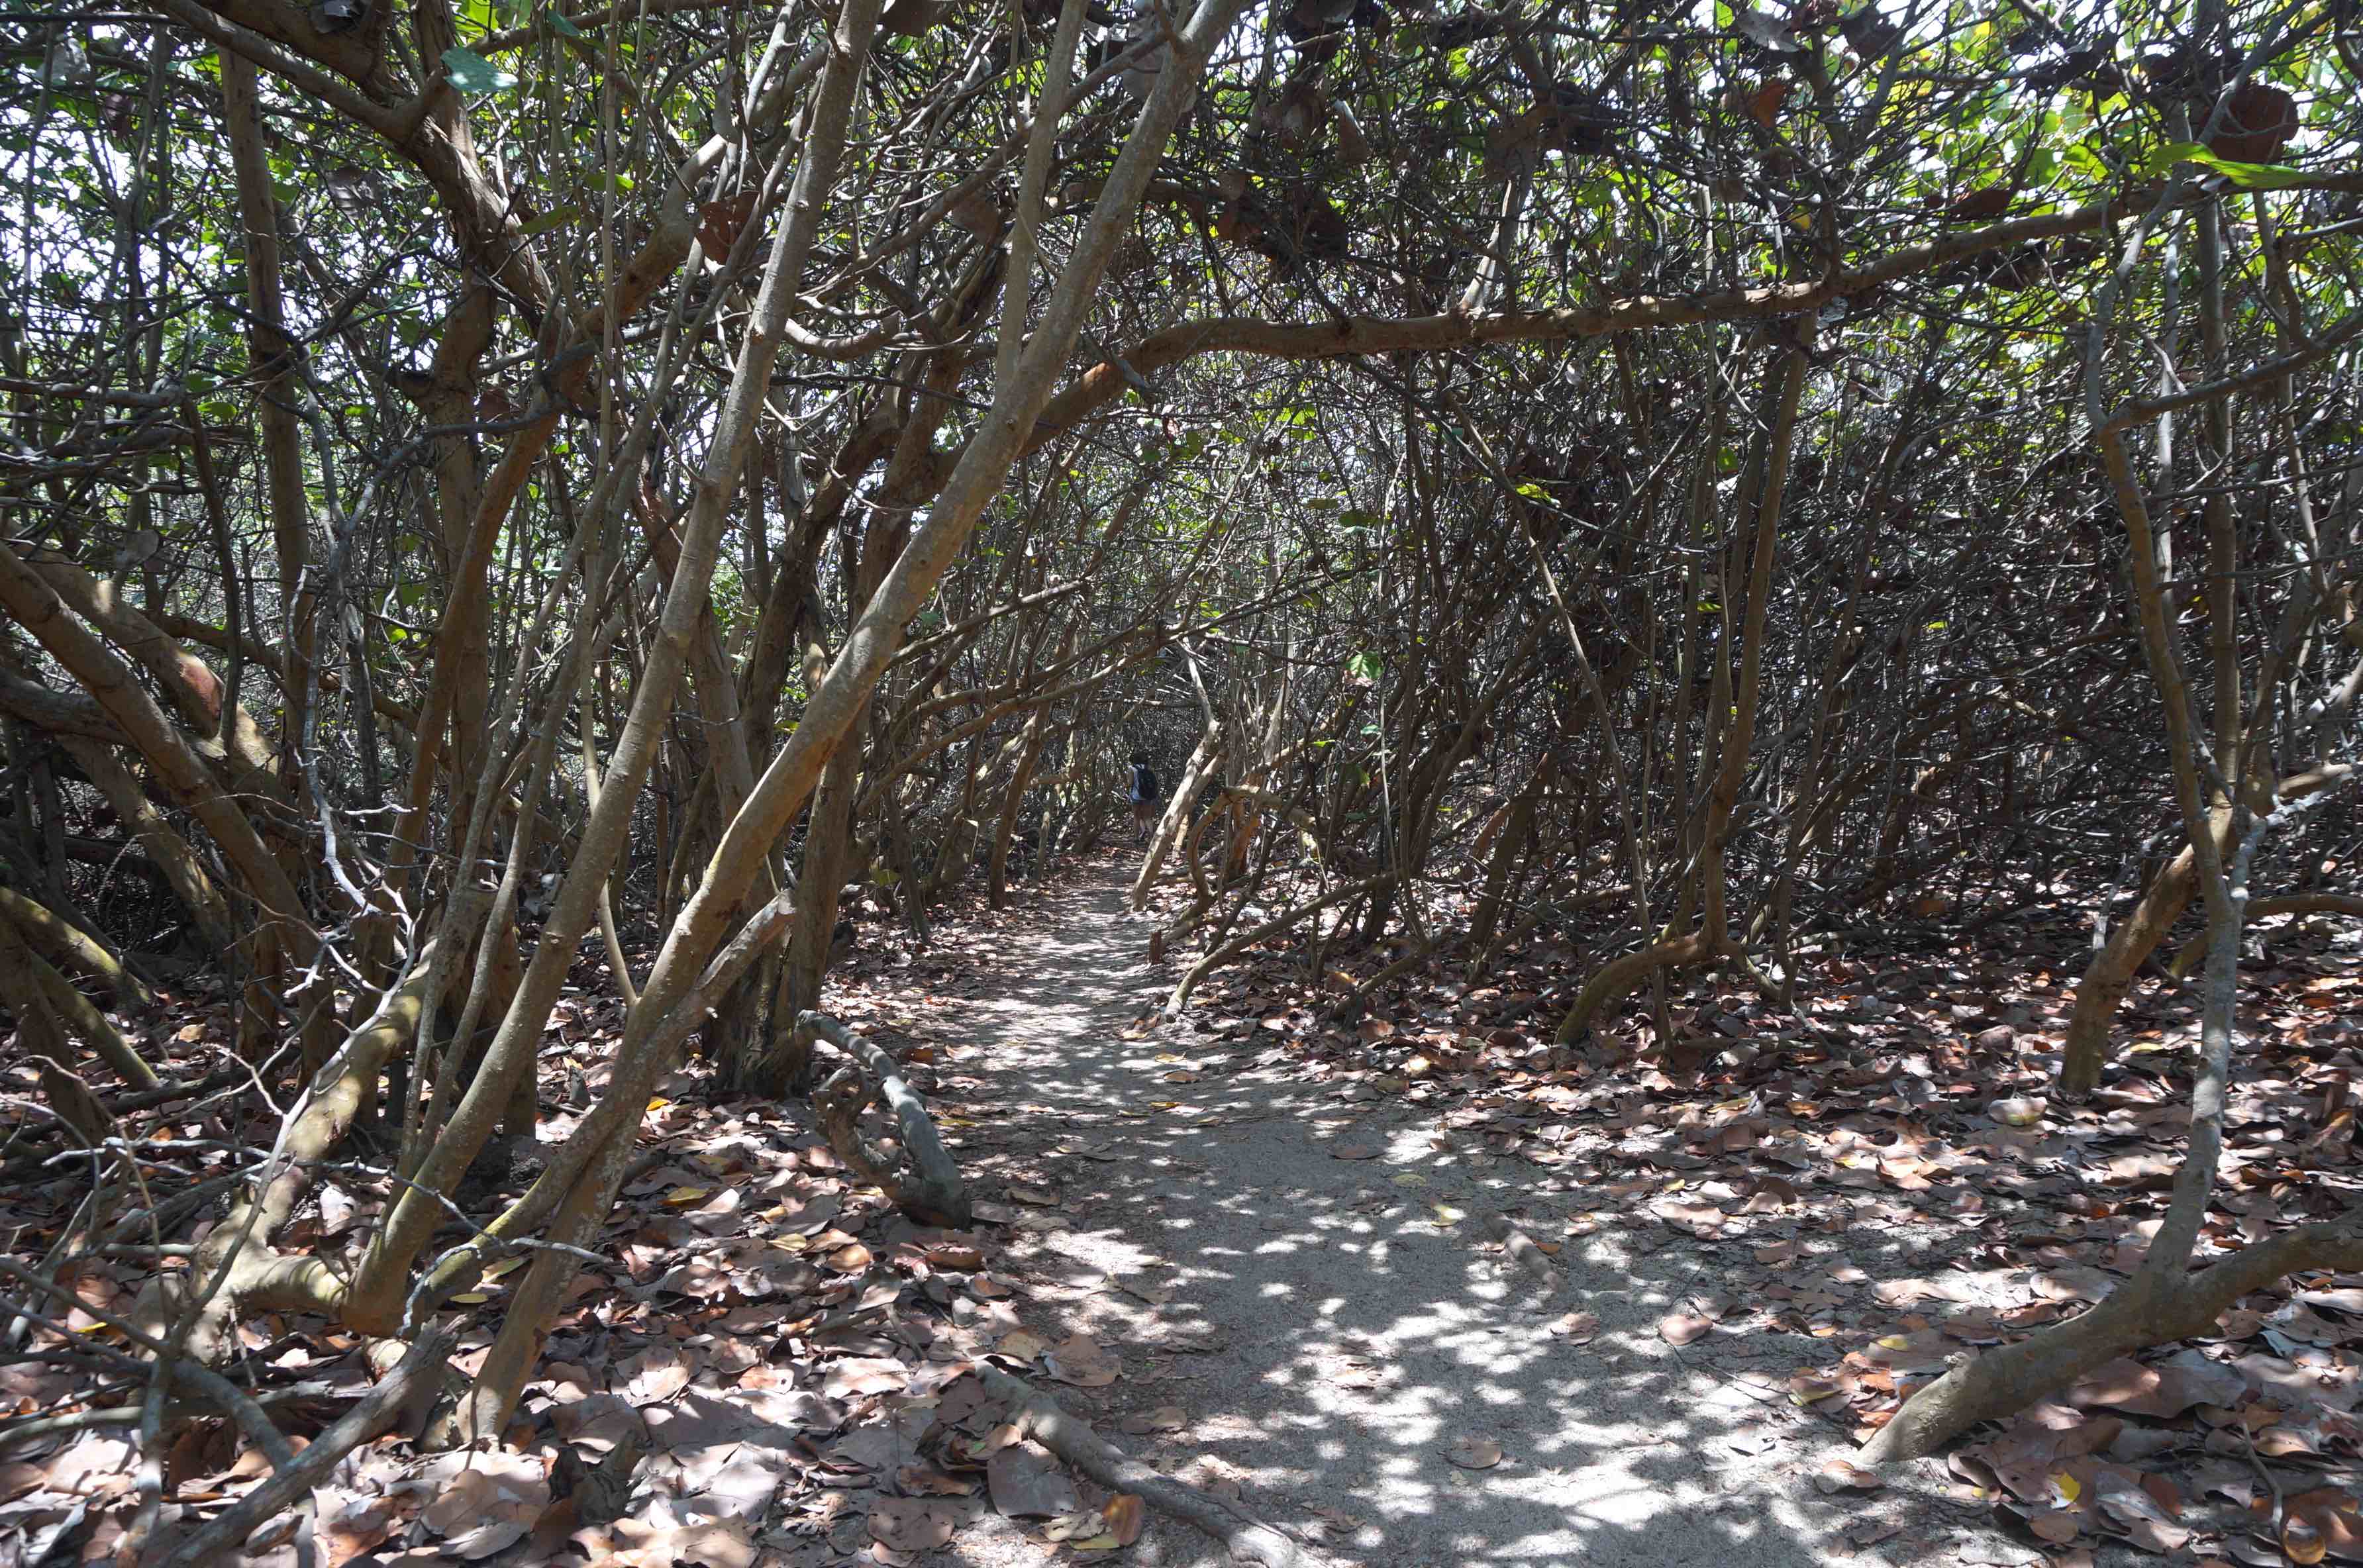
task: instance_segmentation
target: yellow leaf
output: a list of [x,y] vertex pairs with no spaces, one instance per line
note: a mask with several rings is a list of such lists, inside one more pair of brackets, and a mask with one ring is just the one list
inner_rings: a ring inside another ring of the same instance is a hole
[[669,1191],[662,1201],[668,1206],[683,1206],[700,1201],[711,1195],[713,1188],[702,1187],[679,1187]]

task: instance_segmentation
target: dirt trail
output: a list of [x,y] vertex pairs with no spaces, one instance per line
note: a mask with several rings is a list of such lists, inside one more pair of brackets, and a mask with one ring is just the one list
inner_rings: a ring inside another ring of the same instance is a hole
[[[1828,1360],[1825,1348],[1759,1331],[1671,1347],[1655,1331],[1659,1319],[1718,1285],[1717,1250],[1643,1218],[1564,1245],[1556,1297],[1486,1241],[1481,1214],[1522,1207],[1544,1240],[1567,1235],[1553,1216],[1607,1205],[1532,1165],[1452,1145],[1437,1115],[1391,1098],[1353,1104],[1248,1030],[1224,1034],[1196,1013],[1140,1040],[1122,1037],[1164,995],[1171,976],[1145,963],[1147,926],[1125,913],[1122,863],[1109,859],[1042,893],[1039,910],[981,977],[985,994],[944,1020],[943,1110],[976,1118],[956,1153],[986,1198],[1002,1199],[1010,1182],[1049,1186],[1060,1207],[1035,1209],[1010,1255],[1031,1277],[1018,1317],[1038,1334],[1086,1331],[1122,1357],[1123,1377],[1102,1391],[1045,1385],[1141,1458],[1199,1480],[1228,1478],[1263,1516],[1301,1533],[1333,1560],[1419,1568],[1458,1565],[1724,1563],[1738,1568],[1830,1562],[2036,1562],[2037,1553],[1995,1537],[1983,1512],[1946,1499],[1935,1473],[1904,1473],[1879,1493],[1823,1496],[1812,1483],[1825,1460],[1846,1452],[1841,1434],[1795,1409],[1785,1395],[1790,1369]],[[1220,1549],[1169,1522],[1137,1554],[1148,1562],[1212,1561]],[[1186,1424],[1165,1435],[1125,1434],[1118,1420],[1177,1406]],[[1570,1309],[1597,1314],[1599,1336],[1578,1346],[1548,1331]],[[1478,1471],[1450,1462],[1458,1441],[1499,1446],[1500,1463]]]

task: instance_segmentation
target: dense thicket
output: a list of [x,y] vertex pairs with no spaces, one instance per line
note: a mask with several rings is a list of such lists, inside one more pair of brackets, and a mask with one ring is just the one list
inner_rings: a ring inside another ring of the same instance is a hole
[[[2210,1022],[2184,1193],[2124,1299],[1936,1388],[1884,1441],[1925,1446],[2100,1352],[2180,1332],[2232,1278],[2184,1275],[2213,1162],[2244,900],[2354,911],[2351,769],[2363,640],[2358,598],[2357,31],[2347,5],[1656,9],[1303,0],[1289,7],[670,1],[566,11],[499,0],[161,0],[128,13],[14,12],[0,34],[6,297],[0,304],[0,976],[45,1111],[18,1132],[26,1159],[108,1139],[111,1115],[161,1095],[250,1094],[259,1156],[161,1219],[232,1206],[151,1289],[148,1330],[203,1353],[239,1315],[289,1309],[407,1337],[505,1244],[538,1248],[447,1439],[501,1429],[576,1263],[605,1220],[651,1088],[695,1041],[738,1088],[800,1093],[833,955],[926,934],[931,908],[1109,836],[1137,751],[1170,789],[1138,877],[1186,876],[1192,912],[1168,926],[1174,1003],[1248,944],[1289,944],[1347,1010],[1423,965],[1484,975],[1570,948],[1560,1045],[1608,1028],[1665,1038],[1669,975],[1714,965],[1786,1000],[1828,934],[1880,920],[1994,921],[2072,889],[2101,930],[2061,1066],[2069,1095],[2100,1081],[2116,1006],[2189,909],[2207,917]],[[534,1054],[585,950],[631,1006],[610,1085],[517,1202],[450,1228],[463,1176],[536,1122]],[[235,1055],[214,1080],[165,1085],[77,977],[125,998],[195,970],[232,987]],[[375,1162],[388,1215],[348,1256],[285,1243],[322,1160]],[[2251,1273],[2363,1255],[2328,1226],[2243,1264]],[[120,1220],[128,1187],[105,1176],[50,1275]]]

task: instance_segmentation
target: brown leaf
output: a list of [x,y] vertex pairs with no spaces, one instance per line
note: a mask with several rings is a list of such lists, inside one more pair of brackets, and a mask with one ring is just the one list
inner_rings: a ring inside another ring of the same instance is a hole
[[2007,212],[2015,197],[2015,189],[2003,185],[1992,185],[1970,192],[1955,199],[1947,209],[1947,216],[1957,221],[1982,221],[2000,217]]
[[1766,83],[1745,96],[1745,109],[1767,131],[1772,128],[1791,92],[1791,85],[1787,80],[1776,78]]
[[1139,1496],[1132,1494],[1118,1494],[1103,1506],[1101,1511],[1106,1519],[1109,1534],[1114,1537],[1115,1547],[1127,1547],[1137,1541],[1145,1525],[1145,1503]]
[[1503,1453],[1499,1444],[1488,1439],[1470,1436],[1464,1436],[1455,1440],[1446,1452],[1448,1462],[1457,1467],[1473,1470],[1490,1469],[1501,1463]]
[[2289,1498],[2286,1507],[2289,1515],[2302,1518],[2323,1539],[2326,1554],[2346,1562],[2363,1561],[2363,1517],[2358,1517],[2359,1506],[2355,1496],[2338,1486],[2324,1486]]
[[758,187],[750,186],[734,196],[704,204],[700,208],[699,237],[708,259],[718,262],[726,258],[752,215],[760,192]]
[[846,1398],[862,1395],[901,1392],[909,1385],[910,1373],[900,1361],[888,1357],[848,1357],[828,1364],[822,1380],[822,1389],[831,1398]]
[[1685,1201],[1670,1198],[1659,1199],[1650,1206],[1650,1211],[1665,1223],[1702,1239],[1711,1238],[1718,1234],[1727,1222],[1727,1217],[1713,1203]]
[[2032,1408],[2010,1429],[1994,1440],[1958,1450],[1954,1457],[1957,1466],[1982,1467],[2003,1490],[2025,1502],[2048,1507],[2056,1505],[2055,1480],[2072,1463],[2108,1447],[2124,1429],[2123,1419],[2112,1417],[2093,1419],[2057,1404],[2044,1403]]
[[737,1519],[702,1519],[681,1525],[659,1525],[626,1518],[601,1530],[579,1531],[576,1540],[589,1547],[592,1560],[604,1567],[612,1562],[618,1568],[693,1563],[704,1568],[753,1568],[758,1554],[749,1527]]
[[686,1387],[694,1370],[690,1353],[668,1341],[651,1345],[615,1368],[627,1397],[634,1405],[649,1405],[668,1399]]
[[538,1465],[516,1454],[465,1454],[468,1466],[439,1477],[440,1489],[420,1518],[429,1529],[445,1537],[442,1549],[446,1555],[470,1562],[493,1555],[524,1539],[550,1501],[549,1487]]
[[870,1512],[869,1526],[871,1538],[895,1552],[916,1553],[936,1550],[949,1544],[960,1515],[950,1505],[915,1497],[879,1499]]
[[1883,1488],[1884,1481],[1876,1472],[1856,1464],[1843,1458],[1833,1458],[1824,1463],[1814,1476],[1814,1486],[1826,1495],[1845,1491],[1874,1491]]
[[[2179,1551],[2189,1540],[2192,1532],[2175,1517],[2180,1504],[2169,1483],[2156,1475],[2144,1477],[2140,1485],[2124,1484],[2115,1477],[2104,1474],[2098,1489],[2097,1506],[2103,1518],[2133,1546],[2161,1556]],[[2158,1496],[2152,1487],[2162,1489],[2168,1496]]]
[[2124,1357],[2088,1373],[2067,1393],[2067,1402],[2080,1408],[2105,1408],[2161,1419],[2172,1419],[2201,1404],[2231,1405],[2245,1390],[2244,1379],[2229,1368],[2180,1359],[2156,1367],[2147,1367]]
[[1660,1338],[1676,1346],[1688,1345],[1708,1333],[1714,1327],[1713,1319],[1695,1313],[1681,1312],[1665,1315],[1657,1322],[1656,1330]]
[[342,1568],[342,1564],[374,1549],[388,1540],[394,1531],[399,1510],[396,1499],[383,1496],[355,1498],[319,1520],[315,1538],[324,1549],[322,1555],[326,1568]]
[[1360,1161],[1375,1158],[1381,1151],[1374,1146],[1357,1144],[1339,1144],[1332,1147],[1331,1154],[1333,1158],[1349,1161]]
[[1124,1418],[1120,1423],[1122,1430],[1132,1435],[1178,1431],[1187,1424],[1186,1414],[1180,1406],[1165,1404],[1146,1412],[1137,1412]]
[[1574,1344],[1587,1343],[1596,1337],[1601,1329],[1601,1320],[1595,1313],[1571,1310],[1550,1324],[1549,1332]]
[[1799,1406],[1808,1406],[1844,1393],[1846,1386],[1842,1381],[1829,1377],[1811,1368],[1800,1368],[1791,1374],[1788,1382],[1792,1402]]
[[2263,163],[2274,161],[2300,128],[2297,101],[2288,93],[2265,82],[2249,80],[2230,94],[2223,105],[2223,116],[2214,134],[2208,138],[2208,148],[2220,157],[2235,161]]
[[993,1455],[986,1467],[988,1488],[995,1509],[1005,1516],[1015,1518],[1050,1518],[1076,1511],[1080,1500],[1072,1484],[1049,1452],[1028,1441],[1006,1446]]
[[1003,1337],[995,1347],[994,1353],[1024,1364],[1037,1361],[1049,1347],[1048,1342],[1030,1331],[1018,1329]]
[[1077,1333],[1048,1353],[1044,1363],[1054,1379],[1074,1386],[1091,1387],[1104,1386],[1116,1381],[1121,1368],[1116,1357],[1086,1334]]
[[924,1464],[904,1465],[896,1474],[896,1485],[907,1496],[965,1496],[974,1492],[974,1483]]

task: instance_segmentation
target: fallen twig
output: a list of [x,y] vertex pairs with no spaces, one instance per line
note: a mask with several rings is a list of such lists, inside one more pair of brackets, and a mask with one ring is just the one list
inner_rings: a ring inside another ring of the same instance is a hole
[[457,1338],[450,1331],[438,1328],[420,1335],[394,1368],[290,1463],[281,1466],[244,1498],[179,1544],[161,1562],[159,1568],[195,1568],[199,1564],[224,1561],[261,1525],[320,1484],[347,1454],[384,1432],[401,1414],[418,1378],[438,1376]]
[[1224,1542],[1235,1561],[1259,1562],[1269,1568],[1323,1568],[1322,1560],[1280,1529],[1255,1518],[1239,1506],[1190,1486],[1131,1458],[1026,1381],[981,1363],[973,1370],[987,1392],[1025,1410],[1030,1435],[1042,1446],[1101,1485],[1138,1496],[1147,1505],[1175,1517]]
[[1504,1251],[1541,1284],[1549,1294],[1556,1296],[1563,1282],[1559,1271],[1537,1244],[1498,1211],[1481,1210],[1481,1223],[1487,1234],[1503,1244]]

